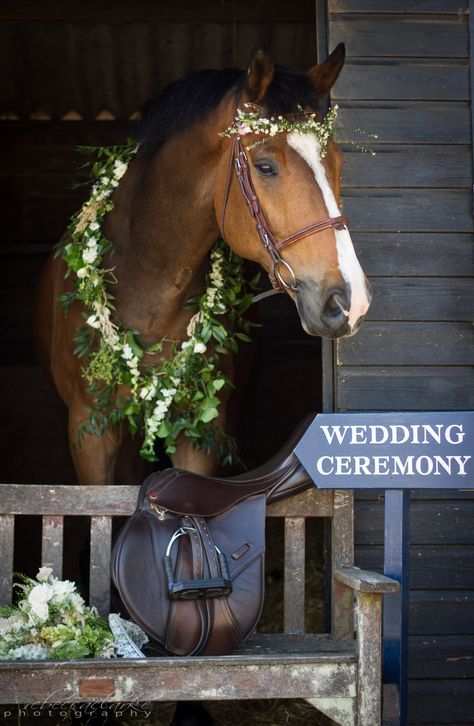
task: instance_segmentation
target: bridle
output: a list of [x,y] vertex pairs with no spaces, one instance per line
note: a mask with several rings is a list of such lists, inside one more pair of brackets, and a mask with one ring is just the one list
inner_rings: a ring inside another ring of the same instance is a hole
[[[226,210],[232,178],[232,172],[234,168],[243,195],[251,213],[255,220],[257,231],[264,246],[271,258],[272,262],[269,278],[273,288],[272,292],[297,291],[297,278],[289,263],[281,257],[280,251],[297,241],[312,234],[328,228],[339,230],[346,229],[348,220],[344,216],[331,217],[315,222],[277,241],[270,229],[262,209],[250,175],[248,158],[239,136],[235,136],[232,143],[220,222],[220,231],[225,240],[224,227]],[[285,280],[280,271],[283,266],[290,275],[290,283]]]

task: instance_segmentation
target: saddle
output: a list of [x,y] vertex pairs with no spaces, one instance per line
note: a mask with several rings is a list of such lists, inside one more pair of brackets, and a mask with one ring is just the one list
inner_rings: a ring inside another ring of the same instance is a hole
[[114,586],[127,613],[150,637],[158,653],[169,655],[217,655],[231,652],[254,632],[261,612],[264,592],[265,505],[312,487],[312,481],[292,451],[314,416],[306,416],[283,448],[265,464],[244,474],[227,478],[206,477],[183,470],[172,468],[150,475],[141,486],[136,510],[119,534],[112,551],[111,573]]

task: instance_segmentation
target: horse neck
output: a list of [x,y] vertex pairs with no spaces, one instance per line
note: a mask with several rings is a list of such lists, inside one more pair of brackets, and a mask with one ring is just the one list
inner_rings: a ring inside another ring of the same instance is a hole
[[105,233],[115,246],[115,252],[110,259],[119,283],[113,289],[118,315],[125,326],[138,328],[147,342],[163,337],[181,338],[191,314],[183,309],[183,304],[188,297],[203,291],[209,250],[219,234],[214,208],[217,160],[199,141],[187,142],[184,133],[174,143],[170,141],[149,161],[138,156],[133,162],[114,196],[114,210],[108,215]]

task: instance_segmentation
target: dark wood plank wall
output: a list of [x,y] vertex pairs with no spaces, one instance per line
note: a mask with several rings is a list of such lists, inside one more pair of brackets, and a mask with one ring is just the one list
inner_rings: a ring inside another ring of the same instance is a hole
[[[364,136],[353,129],[361,128],[378,134],[375,158],[346,147],[343,184],[344,212],[349,217],[360,259],[374,286],[374,300],[366,323],[357,336],[338,343],[334,352],[335,410],[438,410],[474,407],[472,237],[473,228],[468,3],[464,0],[329,0],[329,47],[344,40],[349,57],[345,68],[332,97],[340,106],[340,138],[364,141]],[[410,635],[410,724],[474,724],[474,496],[469,493],[421,493],[412,496]],[[356,525],[357,561],[363,566],[382,567],[383,511],[381,495],[372,494],[358,497]]]

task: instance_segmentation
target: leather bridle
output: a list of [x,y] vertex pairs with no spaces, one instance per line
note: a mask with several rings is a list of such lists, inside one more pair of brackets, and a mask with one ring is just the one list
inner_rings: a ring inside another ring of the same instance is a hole
[[[296,277],[289,263],[281,257],[280,251],[297,241],[314,233],[330,228],[339,230],[346,229],[348,220],[344,216],[331,217],[315,222],[277,241],[269,226],[262,209],[250,175],[248,158],[239,136],[235,136],[232,143],[220,222],[220,231],[225,240],[224,230],[225,216],[232,178],[232,171],[235,171],[242,192],[251,214],[254,218],[260,239],[271,258],[272,262],[269,278],[273,288],[272,292],[297,291]],[[281,271],[282,265],[290,275],[290,282],[286,281],[282,275]]]

